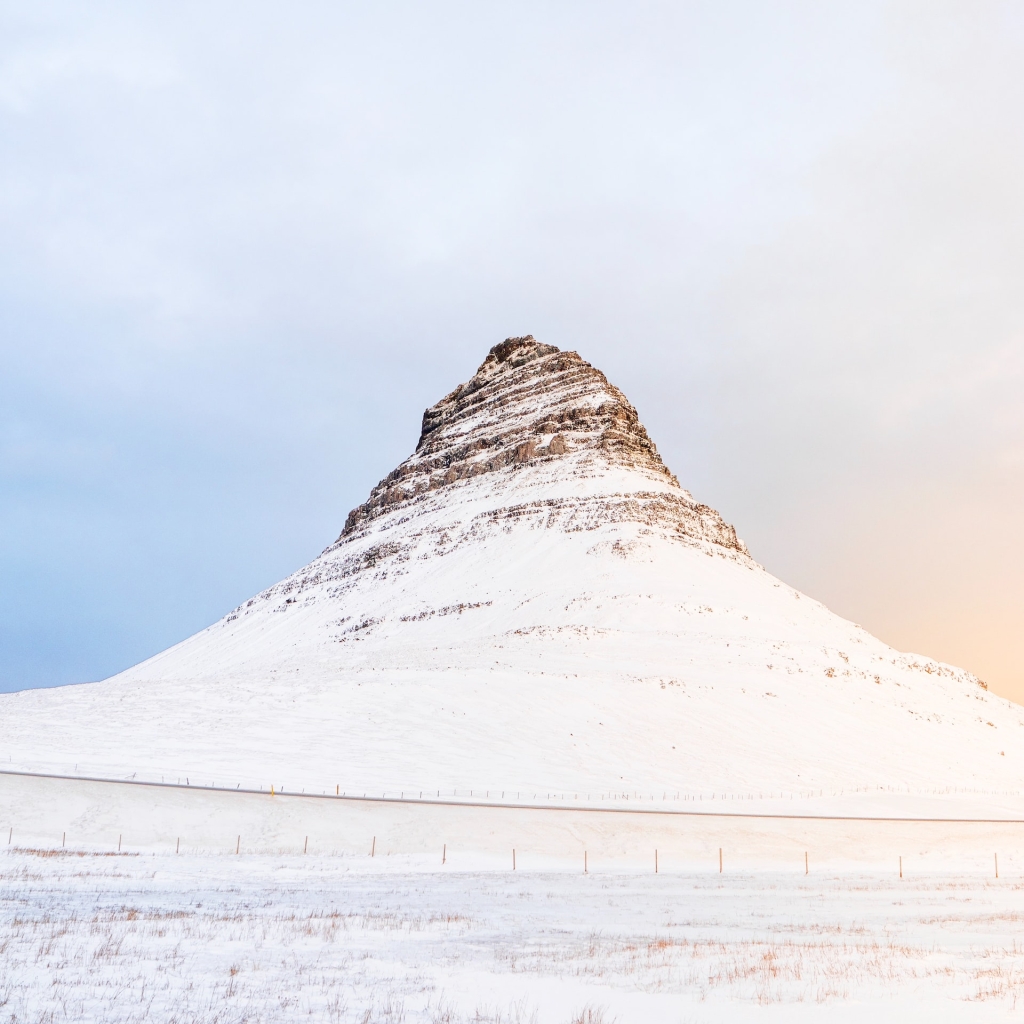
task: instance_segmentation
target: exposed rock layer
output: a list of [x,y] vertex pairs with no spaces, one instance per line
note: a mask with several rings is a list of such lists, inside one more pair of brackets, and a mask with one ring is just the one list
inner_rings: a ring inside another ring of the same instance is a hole
[[694,503],[665,465],[629,400],[605,376],[574,352],[565,352],[527,336],[510,338],[493,348],[472,378],[424,412],[421,435],[414,453],[372,489],[368,500],[350,512],[339,543],[372,520],[422,496],[487,473],[511,474],[527,466],[566,460],[564,475],[580,475],[613,465],[641,472],[677,491],[673,493],[615,495],[602,499],[563,499],[516,506],[514,515],[550,512],[548,525],[572,523],[578,529],[585,522],[636,520],[650,525],[657,519],[679,535],[717,544],[736,552],[746,552],[734,531],[712,508]]

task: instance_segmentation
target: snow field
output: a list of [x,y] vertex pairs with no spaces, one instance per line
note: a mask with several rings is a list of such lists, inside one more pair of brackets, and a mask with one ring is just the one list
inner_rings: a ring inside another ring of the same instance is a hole
[[389,861],[402,870],[467,870],[510,871],[514,849],[517,871],[557,870],[576,873],[586,865],[590,872],[653,871],[656,850],[659,872],[718,873],[720,849],[725,871],[781,871],[801,876],[806,868],[897,873],[901,862],[905,876],[942,872],[954,877],[985,878],[994,874],[997,854],[1003,879],[1024,875],[1024,822],[865,820],[715,814],[705,815],[519,807],[301,797],[0,774],[0,845],[83,851],[243,855],[303,853],[338,856],[350,864]]
[[1024,988],[1019,932],[1024,910],[1024,886],[1014,881],[828,872],[806,877],[782,872],[705,874],[395,871],[382,859],[289,855],[84,854],[10,847],[0,857],[0,1015],[13,1022],[62,1020],[178,1024],[304,1020],[334,1022],[511,1022],[549,1024],[630,1022],[857,1021],[996,1021],[1016,1019]]

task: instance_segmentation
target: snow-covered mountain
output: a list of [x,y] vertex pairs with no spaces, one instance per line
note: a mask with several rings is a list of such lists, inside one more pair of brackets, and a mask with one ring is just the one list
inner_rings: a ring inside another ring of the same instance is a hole
[[695,501],[668,471],[626,397],[583,358],[525,337],[494,347],[473,377],[425,412],[417,449],[350,513],[342,533],[316,560],[184,642],[104,683],[0,696],[0,756],[12,766],[175,777],[232,784],[237,780],[356,792],[430,791],[622,794],[636,790],[748,795],[834,791],[938,793],[958,789],[1016,792],[1024,767],[1024,710],[991,694],[968,672],[892,649],[764,571],[716,511]]

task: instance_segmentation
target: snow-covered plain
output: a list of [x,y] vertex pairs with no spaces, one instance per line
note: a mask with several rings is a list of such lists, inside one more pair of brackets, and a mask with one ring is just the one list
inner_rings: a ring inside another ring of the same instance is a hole
[[569,872],[412,870],[401,858],[291,856],[97,855],[10,847],[0,854],[0,1014],[6,1022],[101,1021],[105,1024],[202,1024],[275,1021],[376,1022],[623,1022],[865,1021],[997,1021],[1018,1019],[1024,999],[1021,923],[1024,918],[1022,878],[961,876],[801,872]]
[[[307,851],[319,855],[405,857],[424,869],[442,863],[459,870],[506,870],[515,854],[522,869],[577,869],[587,863],[601,870],[645,870],[658,855],[663,868],[699,871],[719,864],[719,850],[731,870],[803,870],[806,856],[815,867],[847,871],[892,870],[902,856],[906,870],[916,872],[985,873],[997,853],[1007,876],[1024,870],[1024,819],[977,820],[824,817],[819,807],[801,808],[791,800],[788,815],[737,812],[736,802],[726,800],[721,812],[679,812],[681,802],[666,794],[644,794],[631,811],[620,805],[606,810],[599,801],[566,800],[575,807],[515,805],[514,801],[437,801],[432,794],[383,799],[255,793],[0,774],[0,840],[42,848],[110,852],[121,849],[145,853],[187,852],[265,854]],[[937,799],[936,806],[948,812],[948,803]]]

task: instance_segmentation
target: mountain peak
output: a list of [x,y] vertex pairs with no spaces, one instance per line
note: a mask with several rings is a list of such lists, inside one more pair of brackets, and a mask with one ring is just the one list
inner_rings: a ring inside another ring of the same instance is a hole
[[478,374],[495,365],[518,367],[536,358],[557,353],[561,351],[555,346],[539,343],[531,334],[520,337],[510,337],[492,347],[484,362],[478,370]]
[[630,401],[604,374],[572,351],[563,351],[529,336],[512,337],[493,347],[474,375],[423,413],[421,434],[414,453],[374,487],[367,500],[349,514],[340,542],[382,515],[432,504],[479,476],[490,475],[489,491],[502,491],[500,484],[513,485],[520,505],[542,490],[549,501],[556,493],[593,506],[593,495],[580,495],[581,481],[617,475],[614,492],[633,492],[634,519],[649,520],[651,499],[671,508],[672,527],[680,533],[745,551],[732,529],[712,510],[693,502],[664,463]]

